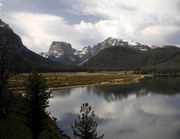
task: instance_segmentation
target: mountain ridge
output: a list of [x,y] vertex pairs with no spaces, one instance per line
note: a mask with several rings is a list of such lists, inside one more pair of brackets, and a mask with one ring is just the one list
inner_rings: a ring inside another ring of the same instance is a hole
[[[13,59],[13,63],[9,63],[11,64],[7,65],[12,67],[13,64],[13,70],[16,71],[27,71],[33,68],[33,67],[39,69],[48,68],[52,66],[53,65],[57,65],[58,63],[50,59],[46,59],[43,57],[30,50],[26,47],[24,45],[22,42],[21,38],[11,29],[9,25],[0,20],[0,47],[4,52],[7,57]],[[3,53],[1,50],[1,55]],[[8,62],[7,60],[6,62]]]
[[144,51],[134,50],[130,48],[120,47],[113,48],[109,48],[105,49],[92,58],[82,65],[86,67],[87,68],[93,70],[133,70],[152,69],[158,69],[156,70],[162,69],[160,70],[180,68],[180,48],[178,48],[174,46],[168,46],[170,47],[152,49],[148,51]]
[[9,57],[13,58],[13,62],[8,65],[13,66],[15,70],[20,72],[29,71],[34,67],[42,71],[84,71],[95,70],[93,71],[102,70],[129,70],[158,69],[162,69],[170,71],[172,69],[176,70],[180,69],[180,48],[173,46],[167,45],[163,47],[152,48],[147,45],[144,45],[137,42],[127,41],[121,39],[117,39],[110,37],[101,42],[96,44],[93,46],[87,46],[80,50],[76,50],[72,47],[70,43],[63,42],[57,41],[52,42],[51,46],[48,52],[44,53],[40,53],[45,56],[43,57],[37,54],[25,47],[20,38],[9,26],[9,25],[0,20],[0,53],[1,55],[5,49]]
[[[93,46],[86,46],[79,50],[73,49],[70,43],[68,43],[61,41],[53,41],[52,44],[51,44],[48,52],[41,52],[40,55],[60,62],[65,61],[59,57],[64,55],[68,55],[70,57],[74,59],[74,61],[63,62],[63,63],[68,64],[79,64],[83,63],[100,52],[102,50],[111,47],[128,47],[134,49],[140,50],[142,51],[146,51],[150,49],[151,49],[148,45],[144,45],[137,42],[129,41],[115,38],[109,37],[103,41],[98,43]],[[62,54],[59,50],[59,53],[53,48],[60,49],[63,51],[63,53]],[[66,48],[64,47],[71,47],[71,49],[67,50],[63,50]],[[73,53],[71,52],[72,50],[73,52]],[[62,48],[63,47],[65,48]],[[70,53],[72,54],[69,54]]]

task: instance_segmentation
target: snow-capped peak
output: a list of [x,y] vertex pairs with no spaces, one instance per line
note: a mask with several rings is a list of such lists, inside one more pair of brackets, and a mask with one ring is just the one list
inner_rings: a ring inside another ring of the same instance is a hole
[[120,39],[109,37],[108,38],[103,41],[104,42],[99,43],[93,47],[97,50],[96,51],[104,49],[110,47],[115,47],[113,46],[120,47],[127,47],[143,51],[148,51],[146,50],[150,49],[150,47],[146,45],[143,45],[137,42],[133,41],[126,40]]
[[105,44],[103,45],[109,44],[113,46],[120,45],[125,45],[123,43],[125,42],[121,39],[114,38],[110,37],[109,37],[101,43]]
[[128,40],[122,40],[128,43],[128,45],[135,46],[135,45],[139,45],[140,43],[134,41]]
[[86,46],[84,47],[78,51],[77,50],[77,54],[78,54],[80,58],[87,54],[92,52],[92,47],[88,46]]
[[45,53],[40,54],[45,57],[53,56],[54,57],[58,59],[68,57],[69,61],[73,61],[78,60],[80,63],[87,60],[93,56],[94,56],[100,52],[102,50],[111,47],[125,47],[134,49],[142,51],[146,51],[152,48],[148,47],[150,46],[140,44],[140,43],[133,41],[126,40],[109,37],[103,41],[98,43],[95,45],[91,47],[92,46],[86,46],[79,50],[76,50],[72,48],[70,43],[55,41],[53,41],[47,54]]

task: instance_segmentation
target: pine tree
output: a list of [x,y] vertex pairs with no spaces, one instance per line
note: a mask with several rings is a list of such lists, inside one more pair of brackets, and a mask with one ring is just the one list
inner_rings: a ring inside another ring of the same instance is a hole
[[45,119],[48,117],[48,113],[46,111],[46,107],[48,107],[48,99],[50,96],[50,92],[45,91],[47,90],[47,89],[45,81],[42,77],[37,71],[33,71],[29,76],[29,77],[26,84],[27,99],[29,107],[28,116],[27,114],[28,120],[28,124],[30,127],[33,134],[33,139],[37,139],[42,130],[43,130],[44,124]]
[[11,64],[15,61],[12,59],[14,59],[13,55],[8,48],[7,34],[6,32],[2,30],[0,33],[0,117],[3,116],[8,113],[9,109],[9,107],[11,92],[7,89],[8,87],[8,83],[7,81],[9,77],[13,72],[13,64]]
[[99,139],[103,138],[104,135],[98,136],[97,133],[97,124],[94,120],[94,116],[95,117],[94,111],[92,111],[91,106],[88,105],[88,103],[83,103],[85,104],[82,104],[80,111],[79,117],[79,121],[75,121],[74,125],[72,125],[73,130],[73,134],[81,139]]

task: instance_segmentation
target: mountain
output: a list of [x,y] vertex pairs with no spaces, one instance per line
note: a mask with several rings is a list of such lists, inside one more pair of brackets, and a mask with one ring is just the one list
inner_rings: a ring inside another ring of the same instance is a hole
[[[13,70],[18,71],[25,71],[29,70],[33,67],[35,67],[39,69],[49,68],[53,66],[51,65],[57,65],[57,62],[53,61],[49,59],[44,58],[33,52],[23,45],[23,44],[20,37],[15,33],[13,31],[9,26],[9,25],[0,20],[0,52],[1,56],[4,52],[7,58],[14,62],[7,65],[12,67],[11,68],[13,67]],[[8,63],[8,61],[5,62]]]
[[53,42],[50,47],[49,51],[47,53],[47,57],[51,59],[55,60],[64,64],[74,64],[82,66],[84,69],[101,70],[132,70],[139,69],[154,68],[163,69],[161,68],[167,69],[180,67],[180,48],[173,46],[168,45],[164,46],[155,46],[149,47],[151,46],[141,44],[137,42],[129,41],[110,37],[104,40],[105,41],[100,42],[93,46],[87,46],[79,50],[76,50],[72,48],[71,44],[64,42]]
[[92,46],[86,46],[83,48],[79,50],[73,49],[70,43],[62,42],[52,42],[48,52],[42,52],[41,55],[42,56],[59,62],[65,64],[80,64],[80,65],[86,62],[91,58],[96,55],[102,50],[111,47],[122,47],[131,48],[135,50],[137,50],[146,51],[152,49],[147,45],[143,45],[137,42],[130,41],[109,37],[102,42],[98,43],[95,45],[91,47]]
[[156,46],[152,48],[147,45],[144,45],[137,42],[128,41],[109,37],[103,41],[93,46],[89,46],[85,47],[80,50],[73,49],[70,43],[56,41],[52,42],[48,52],[41,53],[41,56],[33,52],[23,45],[21,39],[9,26],[9,25],[0,20],[0,59],[1,57],[0,66],[2,66],[2,57],[4,60],[4,54],[6,59],[10,59],[11,63],[7,60],[5,66],[16,71],[28,71],[35,67],[42,71],[68,71],[93,70],[120,70],[151,69],[159,69],[163,70],[180,69],[180,48],[173,46],[168,45],[160,47]]
[[180,48],[173,46],[165,46],[167,47],[160,48],[150,49],[147,51],[142,51],[137,49],[133,49],[128,47],[111,47],[104,49],[101,51],[96,55],[83,64],[87,69],[98,70],[131,70],[147,68],[166,68],[170,69],[171,68],[175,68],[179,67],[180,69]]
[[139,62],[143,54],[143,52],[139,50],[134,49],[127,47],[111,47],[104,49],[100,51],[97,55],[94,56],[85,63],[82,65],[84,66],[88,69],[95,70],[126,70],[138,68],[142,66],[142,63]]
[[72,48],[71,44],[70,43],[55,41],[53,41],[52,44],[51,44],[48,52],[42,52],[41,55],[42,56],[58,62],[62,64],[67,64],[65,65],[72,64],[77,64],[79,61],[79,57],[76,53],[76,50]]
[[109,37],[107,39],[102,42],[101,42],[94,46],[94,51],[98,51],[98,52],[103,49],[111,47],[126,47],[138,50],[145,51],[149,50],[150,48],[149,46],[140,44],[141,43],[130,41],[125,40]]
[[152,49],[147,45],[143,45],[137,42],[129,41],[115,38],[109,37],[108,38],[104,40],[105,41],[99,43],[95,45],[85,53],[81,57],[82,60],[80,61],[86,61],[92,57],[98,54],[101,50],[112,47],[114,48],[115,47],[120,47],[131,48],[135,50],[146,51]]

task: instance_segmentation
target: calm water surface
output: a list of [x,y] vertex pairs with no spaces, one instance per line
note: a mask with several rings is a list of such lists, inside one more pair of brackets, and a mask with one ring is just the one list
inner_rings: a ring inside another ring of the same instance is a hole
[[128,85],[95,86],[73,88],[69,89],[65,89],[53,92],[53,97],[50,101],[50,107],[47,109],[51,112],[51,116],[56,117],[58,126],[67,134],[73,138],[72,133],[71,125],[77,117],[77,113],[79,112],[81,104],[87,102],[91,105],[96,114],[96,120],[98,124],[98,132],[104,134],[106,139],[180,139],[180,78],[157,78],[153,79],[149,78],[143,80],[139,83]]

